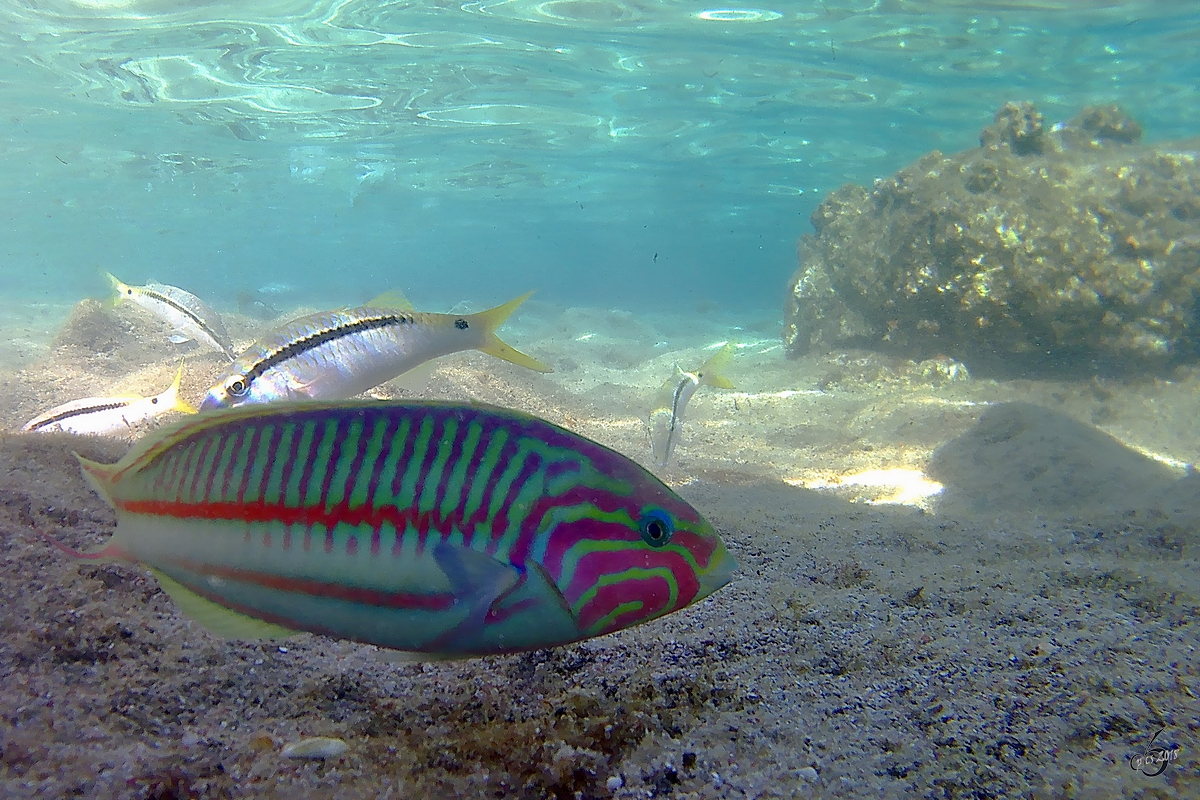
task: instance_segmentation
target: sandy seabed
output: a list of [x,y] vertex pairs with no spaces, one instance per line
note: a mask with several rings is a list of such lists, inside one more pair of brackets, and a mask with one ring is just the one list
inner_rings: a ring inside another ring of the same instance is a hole
[[[859,351],[784,361],[774,320],[740,320],[707,311],[649,319],[622,312],[530,303],[501,335],[557,370],[541,376],[472,352],[448,357],[420,396],[483,401],[531,411],[650,464],[643,417],[674,362],[695,370],[718,341],[737,341],[733,391],[704,389],[694,398],[675,461],[657,472],[715,524],[741,565],[734,582],[701,604],[638,628],[554,650],[455,662],[397,663],[371,647],[310,636],[271,642],[222,641],[181,616],[146,571],[132,565],[77,565],[32,532],[40,529],[77,548],[94,548],[111,534],[115,516],[83,482],[71,451],[105,462],[121,457],[128,441],[58,435],[0,434],[0,796],[7,798],[375,798],[1200,797],[1200,691],[1197,618],[1200,481],[1189,465],[1200,452],[1200,368],[1132,381],[996,379],[967,375],[945,359],[918,363]],[[184,358],[184,395],[195,403],[222,368],[221,357],[174,345],[137,311],[88,303],[75,308],[0,307],[0,427],[11,430],[52,405],[85,396],[162,391]],[[349,751],[324,761],[284,759],[281,746],[312,735],[342,738]],[[269,324],[231,315],[228,325],[242,346]],[[1162,770],[1144,760],[1147,752],[1167,758]],[[378,396],[403,396],[406,390],[385,385]]]

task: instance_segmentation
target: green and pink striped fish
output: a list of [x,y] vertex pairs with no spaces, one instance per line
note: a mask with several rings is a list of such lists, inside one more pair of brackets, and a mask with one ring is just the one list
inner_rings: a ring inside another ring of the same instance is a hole
[[560,645],[618,630],[671,613],[707,596],[728,582],[736,564],[718,535],[699,513],[643,468],[613,450],[530,415],[498,408],[441,402],[344,402],[255,405],[201,415],[143,440],[117,464],[103,465],[80,459],[86,475],[117,510],[119,527],[106,547],[85,557],[137,561],[151,568],[184,611],[220,633],[239,638],[268,637],[303,631],[439,656],[489,655]]

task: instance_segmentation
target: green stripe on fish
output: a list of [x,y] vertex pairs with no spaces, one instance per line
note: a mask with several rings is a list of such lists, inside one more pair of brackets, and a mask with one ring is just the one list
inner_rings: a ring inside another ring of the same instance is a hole
[[[735,565],[716,532],[695,510],[643,468],[612,450],[530,415],[485,406],[432,402],[262,404],[204,414],[143,440],[116,465],[81,462],[85,473],[117,510],[118,529],[107,546],[90,557],[136,560],[156,571],[182,607],[198,610],[206,625],[240,636],[249,631],[299,630],[440,656],[486,655],[564,644],[637,624],[683,608],[721,588]],[[221,624],[221,608],[228,612],[230,625]]]

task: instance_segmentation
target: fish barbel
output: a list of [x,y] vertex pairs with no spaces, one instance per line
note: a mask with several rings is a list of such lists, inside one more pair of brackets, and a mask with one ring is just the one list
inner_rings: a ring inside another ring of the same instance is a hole
[[119,527],[104,549],[80,557],[136,561],[149,567],[183,610],[216,632],[238,638],[274,637],[304,631],[441,657],[491,655],[566,644],[655,619],[706,597],[729,581],[735,564],[716,531],[698,512],[642,467],[615,451],[536,417],[510,410],[462,403],[361,401],[344,403],[285,403],[248,406],[202,414],[141,440],[121,461],[107,466],[80,459],[86,477],[115,508]]
[[540,372],[551,372],[549,367],[505,344],[494,332],[531,293],[494,308],[474,314],[439,314],[413,311],[407,304],[377,304],[320,313],[293,320],[247,349],[211,388],[201,405],[201,410],[284,400],[334,400],[352,397],[411,370],[429,360],[463,350],[474,349]]
[[182,373],[182,365],[177,372],[171,386],[160,394],[148,398],[135,395],[80,399],[60,405],[27,422],[21,430],[28,432],[65,432],[84,435],[88,434],[99,435],[121,433],[129,433],[135,426],[170,411],[193,414],[197,411],[178,396]]
[[661,386],[648,419],[652,453],[657,466],[665,466],[673,454],[681,434],[686,405],[701,385],[732,389],[734,385],[722,374],[736,352],[731,344],[727,344],[693,373],[684,372],[676,363],[674,370],[674,375]]
[[133,286],[125,284],[109,273],[104,272],[116,292],[118,301],[125,300],[132,302],[165,321],[175,330],[182,340],[193,339],[212,349],[222,353],[232,362],[236,358],[229,335],[219,314],[193,294],[177,287],[152,282],[141,286]]

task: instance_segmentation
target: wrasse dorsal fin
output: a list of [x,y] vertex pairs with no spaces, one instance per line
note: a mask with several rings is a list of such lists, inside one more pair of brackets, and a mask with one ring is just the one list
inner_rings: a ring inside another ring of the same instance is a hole
[[157,569],[150,568],[150,572],[155,576],[163,590],[168,594],[183,613],[211,632],[224,638],[244,640],[253,639],[280,639],[296,635],[300,632],[272,623],[263,621],[229,609],[203,597]]
[[499,338],[495,332],[504,321],[524,302],[534,293],[531,291],[504,304],[488,310],[459,318],[468,326],[481,326],[481,335],[482,343],[476,347],[479,351],[535,371],[546,373],[553,372],[552,368],[512,347]]

